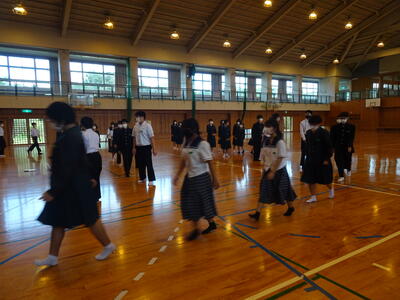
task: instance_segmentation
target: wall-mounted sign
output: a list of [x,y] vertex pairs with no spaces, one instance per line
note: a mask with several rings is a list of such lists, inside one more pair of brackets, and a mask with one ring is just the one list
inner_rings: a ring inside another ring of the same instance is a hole
[[22,109],[21,112],[24,113],[32,113],[32,110],[30,109]]

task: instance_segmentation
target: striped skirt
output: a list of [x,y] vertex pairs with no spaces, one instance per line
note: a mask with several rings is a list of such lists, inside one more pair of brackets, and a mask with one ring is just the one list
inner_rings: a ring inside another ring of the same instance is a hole
[[295,200],[297,196],[292,187],[288,173],[286,167],[284,167],[275,172],[274,179],[270,180],[266,177],[269,172],[264,172],[260,185],[260,195],[259,202],[267,204],[271,204],[273,203],[282,205]]
[[218,215],[217,213],[214,196],[212,183],[210,174],[208,172],[194,177],[190,177],[186,176],[184,180],[181,192],[181,210],[183,219],[192,221],[196,221],[203,217],[206,219],[210,219]]

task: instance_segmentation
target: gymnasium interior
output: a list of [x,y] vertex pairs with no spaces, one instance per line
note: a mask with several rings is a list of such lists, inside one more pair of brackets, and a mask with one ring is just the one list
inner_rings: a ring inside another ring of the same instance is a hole
[[[0,5],[0,121],[4,121],[5,157],[0,157],[0,299],[312,299],[400,299],[400,225],[399,220],[400,198],[400,7],[399,0],[70,0],[1,0]],[[35,266],[32,261],[48,252],[50,228],[36,220],[45,205],[39,198],[48,189],[52,148],[57,134],[45,116],[46,108],[57,100],[74,106],[78,120],[85,116],[93,118],[100,133],[103,168],[101,176],[101,219],[118,249],[108,260],[98,262],[92,257],[100,247],[83,226],[68,230],[61,249],[59,265],[49,268]],[[180,208],[180,186],[173,185],[173,178],[180,162],[180,152],[171,146],[171,123],[195,117],[204,135],[209,118],[216,123],[226,119],[233,125],[239,118],[244,123],[246,135],[244,156],[232,152],[227,160],[217,148],[213,159],[220,184],[215,196],[218,211],[217,230],[194,241],[184,240],[190,226],[182,220]],[[307,109],[322,117],[324,128],[329,130],[340,113],[348,112],[356,130],[351,176],[339,183],[334,167],[335,199],[329,199],[325,187],[318,186],[318,203],[307,204],[310,191],[300,179],[300,124]],[[249,143],[252,125],[260,114],[266,121],[274,112],[280,115],[280,125],[289,154],[287,169],[296,194],[295,213],[290,217],[283,216],[279,205],[265,207],[259,223],[247,217],[257,206],[263,164],[253,160]],[[112,122],[127,118],[133,128],[137,111],[145,111],[154,131],[158,155],[153,157],[157,181],[154,187],[138,184],[134,164],[129,179],[108,152],[107,131]],[[37,123],[43,155],[27,154],[32,123]]]

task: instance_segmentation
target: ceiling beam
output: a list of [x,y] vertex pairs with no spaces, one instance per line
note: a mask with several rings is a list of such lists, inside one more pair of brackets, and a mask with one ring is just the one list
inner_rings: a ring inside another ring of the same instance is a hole
[[233,53],[233,58],[237,58],[242,54],[250,47],[259,39],[278,22],[280,21],[282,17],[296,6],[302,0],[288,0],[283,6],[270,17],[257,29],[256,34],[251,36],[238,47]]
[[270,59],[270,63],[271,63],[279,59],[290,51],[296,47],[301,43],[310,37],[324,26],[339,16],[345,11],[353,5],[360,0],[351,0],[349,1],[345,1],[343,2],[325,16],[311,26],[306,30],[296,37],[273,55]]
[[343,62],[351,48],[358,36],[358,33],[356,34],[352,37],[350,42],[348,43],[346,48],[344,52],[342,54],[340,58],[340,63]]
[[379,34],[375,36],[370,43],[363,53],[362,56],[358,62],[357,62],[352,71],[354,72],[360,65],[365,59],[365,58],[372,47],[374,46],[381,35]]
[[61,36],[64,37],[67,33],[70,17],[72,4],[72,0],[65,0],[65,3],[63,13],[62,25],[61,32]]
[[147,10],[144,13],[138,23],[136,27],[136,29],[132,37],[132,45],[136,45],[142,36],[151,19],[157,8],[160,2],[160,0],[153,0],[151,4]]
[[304,67],[308,65],[327,53],[343,43],[345,41],[352,37],[356,34],[361,32],[384,18],[392,12],[400,8],[400,0],[393,0],[387,5],[379,11],[379,14],[370,16],[352,29],[344,34],[341,35],[337,38],[326,45],[308,58],[302,65]]
[[221,3],[206,23],[203,27],[192,39],[188,44],[187,47],[187,52],[190,53],[196,48],[197,48],[207,35],[217,24],[232,6],[236,1],[237,0],[223,0]]
[[[400,55],[400,47],[395,47],[397,48],[385,49],[386,50],[377,51],[369,53],[365,56],[364,60],[371,60],[384,57],[395,55]],[[359,55],[357,56],[349,57],[342,63],[347,64],[357,63],[363,56],[364,55]]]

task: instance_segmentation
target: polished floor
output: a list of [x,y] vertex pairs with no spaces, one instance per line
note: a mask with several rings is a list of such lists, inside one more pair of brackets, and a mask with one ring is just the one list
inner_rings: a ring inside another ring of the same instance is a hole
[[102,198],[102,218],[111,237],[119,248],[108,261],[98,262],[93,257],[101,248],[85,228],[77,228],[68,232],[61,250],[59,265],[52,268],[39,268],[33,265],[33,260],[47,255],[50,228],[35,221],[44,204],[38,199],[48,185],[48,168],[50,148],[46,148],[43,156],[27,155],[25,147],[7,147],[7,157],[0,160],[0,299],[327,299],[400,299],[400,221],[400,133],[358,132],[352,175],[344,184],[335,184],[336,196],[334,200],[328,199],[325,187],[319,187],[319,202],[312,204],[304,203],[309,194],[306,186],[299,181],[298,159],[299,155],[299,136],[288,132],[285,137],[291,152],[288,166],[293,185],[299,197],[295,203],[296,211],[292,217],[283,217],[284,207],[274,206],[266,208],[259,223],[249,220],[247,214],[256,206],[260,176],[260,165],[251,161],[250,152],[224,161],[218,153],[216,162],[221,188],[215,192],[219,214],[217,231],[192,242],[186,242],[183,238],[189,224],[182,223],[179,207],[179,187],[172,186],[172,178],[179,162],[179,153],[171,149],[168,140],[159,142],[159,155],[154,159],[158,186],[152,187],[136,183],[137,177],[124,178],[122,169],[111,160],[108,152],[103,149]]

